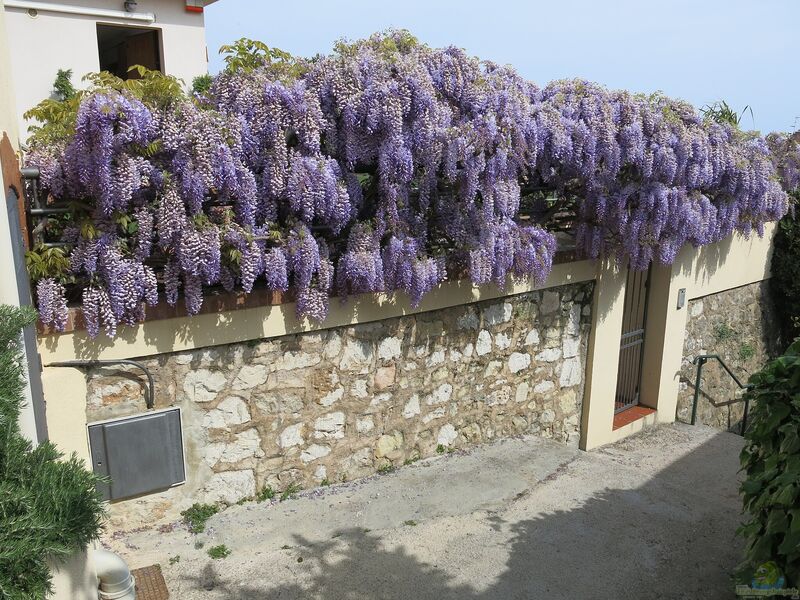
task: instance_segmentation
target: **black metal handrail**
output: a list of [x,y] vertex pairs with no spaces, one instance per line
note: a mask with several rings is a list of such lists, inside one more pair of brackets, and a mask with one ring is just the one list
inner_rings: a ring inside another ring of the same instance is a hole
[[[693,364],[697,365],[691,420],[692,425],[696,424],[697,409],[698,405],[701,388],[701,378],[703,366],[711,359],[716,360],[731,377],[740,389],[750,389],[752,385],[743,383],[727,365],[719,355],[715,354],[705,354],[694,357]],[[749,407],[749,397],[745,394],[744,403],[744,412],[742,420],[741,432],[742,436],[746,430]]]
[[61,367],[84,368],[91,368],[118,365],[130,365],[141,369],[145,374],[147,378],[147,384],[145,388],[145,404],[148,409],[154,409],[154,395],[155,387],[153,375],[145,365],[137,361],[125,359],[111,360],[104,360],[95,359],[91,360],[75,360],[54,362],[44,365],[46,367]]

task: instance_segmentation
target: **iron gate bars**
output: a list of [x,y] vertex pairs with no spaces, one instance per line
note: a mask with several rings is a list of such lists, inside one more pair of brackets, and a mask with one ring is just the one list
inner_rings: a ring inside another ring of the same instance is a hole
[[626,282],[623,316],[622,334],[620,340],[617,386],[615,400],[615,414],[639,404],[642,366],[648,298],[649,271],[635,271],[629,269]]

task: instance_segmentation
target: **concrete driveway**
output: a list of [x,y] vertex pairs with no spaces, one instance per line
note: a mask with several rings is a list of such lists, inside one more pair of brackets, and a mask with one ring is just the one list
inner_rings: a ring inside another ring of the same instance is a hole
[[[172,598],[244,600],[267,599],[384,600],[419,599],[442,600],[640,598],[732,598],[731,573],[741,558],[742,542],[733,534],[741,519],[736,477],[742,438],[707,428],[677,424],[656,429],[588,454],[534,437],[505,440],[462,454],[447,455],[404,467],[393,473],[311,492],[283,503],[250,503],[228,509],[212,518],[206,532],[194,537],[181,526],[166,532],[138,531],[105,541],[127,558],[133,567],[161,563]],[[211,560],[207,548],[223,543],[233,551],[227,559]]]

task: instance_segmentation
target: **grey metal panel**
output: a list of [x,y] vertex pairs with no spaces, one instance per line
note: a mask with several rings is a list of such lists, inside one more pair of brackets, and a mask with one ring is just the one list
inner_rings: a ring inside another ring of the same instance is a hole
[[109,484],[100,484],[99,488],[105,499],[112,500],[126,498],[165,489],[185,481],[185,475],[180,416],[180,408],[151,413],[90,425],[88,429],[94,473],[112,478]]

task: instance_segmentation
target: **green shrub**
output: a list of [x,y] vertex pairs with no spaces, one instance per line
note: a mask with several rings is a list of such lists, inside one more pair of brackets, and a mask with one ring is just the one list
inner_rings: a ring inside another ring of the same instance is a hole
[[219,507],[215,505],[196,503],[180,513],[190,532],[196,534],[204,531],[207,521],[215,514],[219,511]]
[[62,460],[62,454],[47,441],[34,448],[20,433],[18,423],[25,383],[20,340],[20,330],[37,318],[32,310],[0,305],[0,597],[14,600],[43,599],[51,590],[51,577],[47,560],[60,561],[85,548],[100,532],[104,511],[102,499],[96,488],[98,478],[86,469],[84,463],[75,456]]
[[208,92],[212,86],[213,80],[212,76],[208,74],[204,74],[195,77],[192,81],[192,92],[199,95],[202,95]]
[[747,540],[747,563],[751,569],[768,561],[774,561],[783,571],[790,585],[800,585],[800,340],[791,345],[784,355],[766,365],[763,370],[750,378],[752,388],[746,393],[751,402],[750,425],[745,435],[746,444],[741,454],[741,464],[746,477],[740,488],[748,519],[738,532]]
[[788,344],[800,335],[800,223],[790,215],[779,222],[775,237],[771,269],[770,287],[778,316],[780,329],[784,338],[783,343]]
[[232,552],[225,544],[214,546],[208,549],[207,554],[213,559],[223,559],[230,555]]

